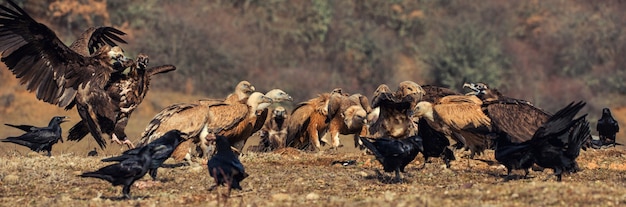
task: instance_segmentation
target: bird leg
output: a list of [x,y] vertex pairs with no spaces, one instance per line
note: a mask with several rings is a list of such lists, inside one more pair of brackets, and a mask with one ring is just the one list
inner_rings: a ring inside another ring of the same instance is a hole
[[135,147],[133,143],[128,139],[125,136],[123,141],[120,141],[117,136],[116,136],[114,132],[111,136],[111,142],[114,142],[120,145],[126,144],[129,148],[130,149],[134,149]]
[[394,182],[397,183],[401,183],[402,181],[400,173],[400,169],[396,169],[395,171],[396,177],[395,175]]
[[122,199],[131,199],[130,192],[130,188],[132,184],[128,184],[130,185],[124,185],[122,192],[123,192],[123,196]]

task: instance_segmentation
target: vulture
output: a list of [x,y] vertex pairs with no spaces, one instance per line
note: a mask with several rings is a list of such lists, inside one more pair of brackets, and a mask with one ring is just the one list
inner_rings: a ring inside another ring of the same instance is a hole
[[363,129],[366,126],[367,116],[372,110],[368,100],[366,96],[359,94],[348,95],[343,93],[339,90],[334,90],[330,95],[328,102],[327,116],[328,124],[328,132],[331,139],[330,143],[332,148],[335,149],[340,146],[339,134],[347,135],[349,134],[353,134],[354,138],[355,147],[362,147],[359,135],[366,135],[367,131]]
[[[125,128],[132,113],[136,109],[146,96],[148,91],[151,78],[153,75],[165,73],[175,70],[177,68],[172,65],[165,65],[147,68],[147,64],[149,60],[147,55],[143,54],[139,54],[137,58],[137,65],[129,67],[124,72],[113,74],[110,82],[105,88],[108,94],[119,107],[119,112],[116,118],[115,123],[112,129],[104,130],[105,133],[111,134],[112,140],[118,142],[126,144],[132,149],[134,146],[127,137],[125,133]],[[69,131],[68,140],[80,141],[90,132],[84,121],[80,121],[73,126]],[[104,140],[97,140],[101,148],[105,146]],[[118,140],[125,140],[121,142]]]
[[287,129],[286,125],[288,118],[288,113],[286,109],[282,106],[278,106],[274,108],[269,116],[271,117],[263,126],[260,131],[260,145],[261,149],[258,151],[272,151],[281,148],[285,147],[285,143],[287,134]]
[[53,145],[59,141],[63,142],[62,135],[62,129],[60,124],[67,121],[67,117],[63,116],[54,116],[50,121],[47,127],[37,127],[29,125],[20,125],[4,124],[27,132],[17,137],[9,137],[5,139],[0,140],[2,142],[9,142],[28,147],[33,151],[38,152],[43,151],[47,151],[47,156],[51,157],[51,150]]
[[321,146],[320,140],[328,128],[328,124],[326,122],[328,111],[328,103],[330,95],[329,93],[322,93],[316,97],[304,102],[298,104],[289,117],[290,117],[287,123],[287,134],[286,147],[293,147],[299,149],[309,149],[315,151],[320,150]]
[[[246,104],[240,103],[227,104],[223,102],[208,105],[202,104],[179,104],[168,107],[155,116],[142,135],[141,144],[149,142],[156,135],[161,133],[165,130],[177,129],[188,134],[185,138],[194,140],[193,142],[199,143],[202,149],[201,153],[203,157],[210,154],[205,137],[213,132],[225,136],[229,139],[230,143],[234,145],[239,142],[245,142],[252,133],[253,128],[256,121],[258,106],[263,103],[271,103],[272,99],[259,92],[254,92],[247,99]],[[178,160],[183,159],[178,155],[186,155],[189,150],[189,145],[180,144],[176,149],[173,156]]]
[[[142,146],[161,136],[168,131],[176,129],[184,133],[183,137],[186,141],[180,144],[180,149],[189,149],[192,142],[200,143],[200,137],[205,137],[210,133],[214,133],[209,131],[206,125],[210,115],[208,106],[215,104],[222,104],[226,100],[230,100],[233,104],[238,103],[246,103],[240,100],[246,100],[255,89],[249,82],[244,80],[237,84],[233,93],[229,94],[226,99],[222,100],[218,99],[206,99],[200,100],[196,103],[181,103],[168,106],[155,115],[143,132],[137,145]],[[187,151],[183,154],[182,150],[179,150],[172,156],[179,160],[188,155]]]
[[389,137],[399,139],[417,135],[417,128],[412,119],[413,113],[413,109],[418,101],[422,98],[424,92],[418,84],[409,84],[405,81],[401,85],[396,92],[392,92],[390,88],[385,84],[380,84],[373,94],[371,108],[377,108],[378,114],[376,119],[369,127],[369,136],[374,138],[379,137]]
[[[73,43],[68,47],[46,26],[37,22],[13,2],[7,1],[12,8],[0,5],[0,50],[2,54],[1,60],[30,92],[34,92],[39,100],[62,107],[68,110],[75,106],[81,118],[81,126],[80,134],[91,133],[102,149],[106,146],[101,134],[104,132],[111,135],[116,134],[126,136],[121,132],[113,132],[115,128],[125,125],[124,120],[130,113],[120,116],[120,111],[124,110],[123,101],[111,94],[120,93],[128,94],[136,92],[116,89],[110,86],[124,82],[118,76],[126,76],[125,72],[129,68],[138,67],[134,60],[128,59],[124,56],[122,49],[118,47],[116,43],[127,43],[119,36],[126,34],[116,29],[109,27],[93,27],[88,29]],[[110,136],[115,142],[118,136]]]
[[528,173],[528,168],[535,164],[545,168],[550,168],[554,170],[554,175],[557,176],[557,181],[561,181],[562,173],[578,172],[579,168],[575,160],[579,155],[582,146],[590,136],[589,122],[585,120],[586,114],[578,118],[574,119],[576,115],[586,104],[582,102],[571,103],[557,112],[552,116],[535,132],[530,140],[519,143],[514,143],[504,137],[499,137],[496,140],[496,159],[507,168],[507,176],[506,180],[510,179],[511,170],[516,169],[521,169],[525,170],[525,177]]
[[598,121],[596,126],[596,130],[598,131],[600,139],[603,145],[611,145],[611,143],[614,147],[616,144],[616,133],[619,132],[619,126],[617,120],[615,120],[612,116],[609,108],[604,108],[602,112],[602,116],[601,117]]
[[450,95],[442,98],[436,103],[432,103],[424,101],[418,103],[415,109],[414,116],[417,118],[425,118],[428,125],[438,131],[450,136],[454,133],[461,134],[463,138],[462,143],[471,150],[470,159],[477,153],[480,153],[486,149],[491,147],[491,120],[481,109],[482,102],[478,97],[469,95]]
[[514,143],[519,143],[530,140],[535,132],[552,116],[548,113],[534,106],[529,102],[504,96],[497,90],[489,88],[488,84],[480,83],[466,83],[463,85],[473,91],[467,94],[475,95],[483,101],[482,105],[484,113],[490,118],[495,133],[500,134],[497,136],[506,136]]

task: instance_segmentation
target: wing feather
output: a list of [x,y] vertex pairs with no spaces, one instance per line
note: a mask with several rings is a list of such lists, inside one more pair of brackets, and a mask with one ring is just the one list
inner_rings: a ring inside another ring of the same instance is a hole
[[474,96],[464,96],[448,96],[441,98],[439,103],[433,106],[433,110],[441,119],[447,125],[457,130],[473,129],[482,127],[486,127],[489,131],[491,128],[491,119],[485,114],[483,112],[481,108],[482,101]]
[[521,102],[511,103],[503,103],[502,102],[489,104],[487,107],[487,114],[492,120],[493,127],[500,131],[507,133],[510,137],[512,142],[518,143],[529,140],[533,137],[533,135],[541,125],[547,121],[551,115],[529,104]]

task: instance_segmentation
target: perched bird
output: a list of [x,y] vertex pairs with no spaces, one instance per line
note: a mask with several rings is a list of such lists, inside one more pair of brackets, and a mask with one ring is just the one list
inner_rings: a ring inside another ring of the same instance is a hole
[[82,177],[89,177],[98,178],[110,182],[114,186],[122,185],[123,187],[122,194],[123,192],[123,198],[130,199],[130,188],[135,181],[143,177],[148,171],[152,162],[151,160],[152,148],[146,147],[140,150],[138,154],[130,156],[126,159],[118,163],[106,166],[96,171],[90,172],[86,172],[80,175]]
[[285,147],[285,144],[287,132],[286,122],[288,119],[288,113],[285,108],[281,106],[276,106],[272,111],[271,116],[272,118],[262,127],[260,131],[261,147],[260,151],[270,151],[281,148]]
[[118,73],[122,73],[127,67],[136,67],[134,60],[126,58],[116,42],[127,43],[118,36],[126,34],[118,30],[110,27],[88,28],[80,38],[68,47],[46,26],[37,22],[14,2],[8,1],[11,8],[0,4],[0,51],[2,55],[1,60],[29,91],[36,93],[37,98],[48,103],[63,107],[68,110],[76,106],[79,115],[91,134],[103,149],[105,145],[101,133],[113,133],[120,108],[119,103],[107,93],[107,88],[111,83],[111,77]]
[[496,159],[507,168],[507,176],[506,180],[510,179],[511,170],[518,169],[523,169],[528,175],[528,170],[534,163],[541,167],[553,169],[557,177],[557,181],[561,181],[561,177],[562,173],[575,172],[579,169],[575,160],[578,156],[583,143],[589,138],[590,134],[589,123],[585,120],[586,114],[574,120],[574,117],[586,103],[578,102],[576,103],[571,103],[553,115],[538,129],[530,140],[520,143],[515,143],[506,137],[500,136],[496,138],[496,146],[495,153]]
[[160,166],[169,158],[176,147],[183,141],[182,134],[179,130],[171,130],[159,138],[151,142],[146,145],[141,147],[128,150],[124,152],[119,156],[102,159],[103,162],[121,162],[127,159],[133,158],[139,155],[143,148],[150,148],[151,154],[151,162],[149,168],[149,174],[153,180],[157,180],[157,171]]
[[5,142],[9,142],[28,147],[35,152],[46,151],[48,156],[51,156],[51,150],[53,145],[59,141],[63,142],[62,135],[62,129],[60,124],[67,121],[65,116],[54,116],[50,121],[47,127],[36,127],[28,125],[19,125],[5,124],[5,125],[20,129],[27,132],[17,137],[9,137],[0,141]]
[[94,148],[94,149],[88,152],[87,156],[98,156],[98,153],[96,148]]
[[217,152],[207,163],[210,176],[213,177],[216,183],[208,189],[212,190],[219,185],[223,185],[226,184],[229,188],[229,193],[231,189],[236,189],[241,190],[240,182],[249,175],[246,173],[243,165],[238,158],[230,148],[231,144],[229,142],[226,137],[220,135],[216,135],[216,146]]
[[608,145],[613,144],[615,147],[616,143],[616,133],[619,132],[619,126],[617,120],[615,120],[612,116],[609,108],[604,108],[602,113],[602,117],[598,120],[596,127],[596,129],[598,132],[603,145]]
[[373,94],[371,108],[378,108],[378,117],[369,127],[369,136],[376,137],[389,137],[399,139],[405,138],[417,135],[417,127],[413,122],[412,117],[413,109],[422,97],[424,92],[418,84],[407,84],[413,82],[408,82],[404,81],[395,93],[385,84],[380,84]]
[[386,172],[391,172],[395,171],[396,176],[394,180],[397,182],[401,182],[400,172],[405,172],[405,168],[410,162],[414,160],[418,153],[423,151],[423,147],[422,138],[416,135],[403,139],[399,139],[383,137],[374,139],[363,137],[360,138],[366,148],[370,150],[375,156],[378,161],[383,165],[383,170]]
[[420,118],[418,122],[418,136],[422,138],[423,144],[423,149],[422,153],[424,157],[424,166],[428,162],[430,157],[441,157],[444,161],[447,168],[450,168],[450,162],[456,159],[453,151],[449,148],[450,142],[444,133],[438,131],[434,129],[427,123],[428,121],[424,118]]
[[330,93],[322,93],[316,97],[304,102],[299,103],[295,109],[293,110],[287,123],[287,134],[286,147],[293,147],[299,149],[309,149],[313,151],[318,151],[321,147],[321,138],[328,128],[328,123],[325,121],[328,113],[328,104]]
[[328,103],[328,110],[327,119],[329,123],[328,131],[330,139],[331,147],[335,149],[340,146],[339,134],[347,135],[351,134],[354,139],[355,147],[362,147],[358,138],[359,135],[366,135],[367,131],[365,128],[367,123],[367,114],[372,111],[372,110],[367,97],[360,94],[347,95],[340,92],[331,92],[331,93]]

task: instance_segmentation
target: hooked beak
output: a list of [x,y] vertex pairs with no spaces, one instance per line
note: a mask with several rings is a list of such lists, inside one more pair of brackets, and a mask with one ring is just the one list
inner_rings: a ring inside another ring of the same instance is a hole
[[476,86],[476,84],[472,83],[464,83],[463,86],[463,88],[467,88],[473,91],[466,93],[466,95],[477,95],[481,92],[480,91]]

